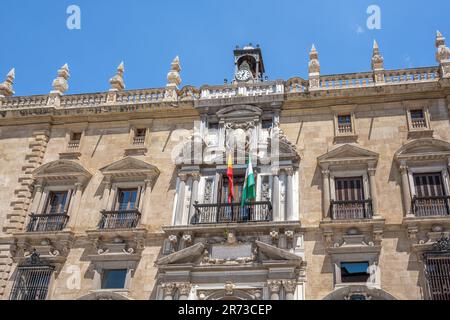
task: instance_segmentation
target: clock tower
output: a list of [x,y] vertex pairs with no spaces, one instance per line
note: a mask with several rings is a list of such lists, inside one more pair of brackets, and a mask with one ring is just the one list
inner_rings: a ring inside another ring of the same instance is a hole
[[235,70],[234,83],[247,82],[258,82],[263,81],[264,74],[265,70],[262,56],[262,52],[258,44],[256,48],[250,44],[242,48],[237,47],[234,51],[235,65]]

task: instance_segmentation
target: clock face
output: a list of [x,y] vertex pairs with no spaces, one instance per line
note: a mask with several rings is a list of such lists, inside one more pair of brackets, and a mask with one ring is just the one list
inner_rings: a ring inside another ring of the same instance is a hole
[[236,74],[236,79],[240,81],[248,81],[251,77],[252,76],[250,71],[246,69],[240,69]]

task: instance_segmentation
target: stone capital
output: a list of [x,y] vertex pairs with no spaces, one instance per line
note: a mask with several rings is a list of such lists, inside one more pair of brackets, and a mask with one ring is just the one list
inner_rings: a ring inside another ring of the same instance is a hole
[[173,296],[177,288],[177,284],[175,283],[164,283],[162,286],[162,287],[164,291],[164,296]]
[[268,286],[271,294],[272,293],[279,293],[280,290],[282,285],[282,281],[278,280],[270,280],[268,282]]
[[180,295],[187,296],[189,295],[192,287],[193,286],[189,283],[178,283],[177,282],[176,287],[179,291]]
[[296,289],[297,285],[297,282],[294,280],[283,280],[282,282],[284,290],[287,292],[285,293],[294,293]]

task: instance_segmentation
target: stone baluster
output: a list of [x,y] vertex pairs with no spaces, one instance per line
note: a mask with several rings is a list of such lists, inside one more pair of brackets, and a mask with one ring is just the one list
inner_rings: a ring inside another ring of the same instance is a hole
[[270,300],[280,300],[280,291],[282,284],[282,282],[278,280],[270,280],[272,281],[268,281],[268,285],[270,294]]
[[406,164],[402,163],[400,166],[400,170],[402,182],[403,202],[405,212],[407,216],[411,216],[412,215],[411,208],[411,204],[412,200],[410,190],[409,181],[408,168]]

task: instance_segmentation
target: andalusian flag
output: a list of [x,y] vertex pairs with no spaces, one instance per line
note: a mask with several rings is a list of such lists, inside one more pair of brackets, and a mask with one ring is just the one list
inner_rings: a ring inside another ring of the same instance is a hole
[[228,163],[227,173],[228,181],[228,203],[232,204],[234,197],[234,191],[233,172],[233,165],[232,156],[233,155],[229,154]]
[[251,156],[249,156],[247,168],[244,185],[242,195],[242,199],[241,206],[244,207],[247,202],[247,201],[256,199],[256,188],[254,174],[252,165]]

